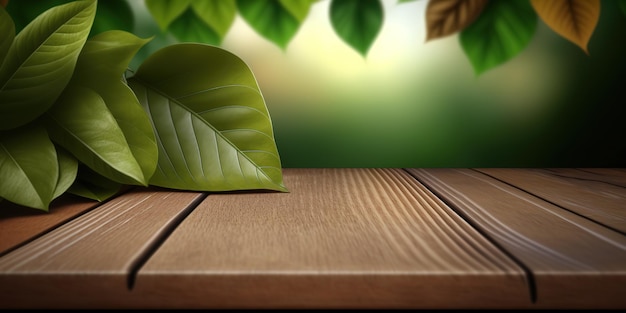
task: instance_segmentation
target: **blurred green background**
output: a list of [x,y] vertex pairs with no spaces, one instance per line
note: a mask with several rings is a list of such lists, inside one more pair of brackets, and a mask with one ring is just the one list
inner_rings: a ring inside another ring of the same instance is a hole
[[626,108],[626,18],[616,6],[616,1],[603,1],[599,24],[589,44],[589,55],[556,34],[540,21],[536,34],[529,46],[512,60],[477,77],[462,50],[456,35],[425,43],[424,13],[426,0],[399,4],[395,1],[385,1],[385,22],[367,57],[360,56],[333,33],[328,16],[329,1],[320,1],[312,6],[309,16],[284,52],[256,34],[241,19],[237,21],[222,46],[243,58],[255,73],[273,119],[277,143],[284,167],[620,167],[626,166]]
[[529,46],[514,59],[477,77],[462,50],[457,35],[425,43],[424,13],[426,0],[399,4],[395,1],[384,1],[385,17],[383,28],[365,59],[333,34],[328,17],[329,1],[323,0],[313,5],[308,17],[285,51],[260,37],[238,17],[222,46],[243,58],[255,73],[274,123],[276,140],[284,167],[626,167],[626,90],[626,18],[616,6],[616,1],[603,1],[599,24],[589,44],[589,55],[556,34],[540,21],[536,34]]
[[[242,58],[255,74],[273,121],[275,136],[283,167],[626,167],[626,123],[622,122],[626,114],[626,17],[615,0],[603,0],[600,20],[589,44],[589,55],[548,28],[541,20],[530,44],[515,58],[478,76],[474,72],[460,45],[457,34],[425,43],[425,1],[400,3],[396,0],[384,0],[384,20],[383,27],[367,56],[360,55],[334,33],[328,16],[330,0],[320,0],[314,4],[295,36],[284,51],[258,34],[238,15],[221,46]],[[141,37],[156,36],[137,55],[130,66],[136,69],[143,59],[156,50],[178,40],[159,29],[142,0],[128,0],[134,15],[134,33]]]

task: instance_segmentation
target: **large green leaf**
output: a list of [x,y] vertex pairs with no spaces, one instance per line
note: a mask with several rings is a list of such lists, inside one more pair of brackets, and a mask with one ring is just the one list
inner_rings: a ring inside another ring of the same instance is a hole
[[301,22],[282,4],[280,0],[237,0],[237,6],[241,16],[256,32],[265,38],[273,42],[283,49],[285,49],[300,27]]
[[151,185],[177,189],[203,191],[217,191],[263,189],[286,191],[282,179],[281,163],[274,139],[271,119],[253,73],[241,59],[226,50],[214,46],[194,43],[182,43],[165,47],[151,55],[139,68],[134,76],[127,81],[152,119],[159,147],[159,166],[150,181]]
[[149,118],[133,92],[122,80],[129,63],[139,49],[151,39],[142,39],[128,32],[116,30],[111,30],[99,34],[89,39],[82,50],[77,63],[74,75],[68,86],[69,89],[75,85],[86,87],[98,93],[115,119],[125,138],[146,179],[150,177],[156,169],[158,153],[154,132]]
[[7,53],[14,39],[15,35],[15,27],[13,22],[11,18],[4,8],[0,6],[0,67],[1,67]]
[[341,39],[365,57],[367,54],[382,27],[384,17],[382,3],[378,0],[332,0],[330,7],[330,20],[334,30]]
[[41,14],[21,31],[15,38],[0,69],[0,129],[9,129],[21,126],[35,119],[47,110],[61,93],[72,76],[76,61],[89,33],[96,11],[96,1],[77,1],[52,8]]
[[169,26],[169,32],[175,36],[180,42],[190,42],[207,43],[216,45],[220,44],[222,40],[221,36],[203,22],[200,18],[196,16],[193,10],[189,9]]
[[537,24],[537,16],[528,0],[509,0],[505,1],[489,1],[480,16],[471,24],[460,33],[460,42],[465,53],[469,59],[477,75],[508,61],[520,53],[528,44],[534,35]]
[[166,30],[173,21],[174,21],[190,7],[191,0],[145,0],[146,7],[153,17],[156,22],[162,30]]
[[42,127],[29,125],[18,129],[0,132],[0,197],[16,204],[47,211],[57,185],[59,173],[59,165],[54,144],[50,140]]
[[198,17],[218,35],[221,41],[232,25],[236,16],[237,8],[235,0],[194,0],[191,4],[193,11]]
[[56,103],[45,114],[48,131],[53,141],[67,150],[81,162],[96,172],[114,181],[124,184],[147,185],[148,178],[143,175],[142,169],[133,155],[122,131],[114,117],[107,107],[102,97],[94,90],[84,87],[74,85],[65,90]]
[[73,184],[77,176],[78,168],[78,161],[68,152],[64,149],[60,147],[56,147],[58,163],[59,163],[59,175],[53,198],[54,199],[60,196],[67,191],[69,187]]

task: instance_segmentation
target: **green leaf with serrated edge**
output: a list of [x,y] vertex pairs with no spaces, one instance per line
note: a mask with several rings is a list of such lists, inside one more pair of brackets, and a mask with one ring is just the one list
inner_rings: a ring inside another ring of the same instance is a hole
[[155,137],[150,120],[133,92],[123,81],[123,76],[131,60],[139,49],[151,39],[142,39],[126,31],[112,30],[98,34],[87,41],[79,57],[74,75],[67,88],[70,88],[75,85],[86,87],[98,93],[115,119],[143,173],[143,177],[149,178],[156,168],[158,157],[158,151]]
[[134,30],[135,23],[132,9],[127,0],[100,0],[97,5],[97,11],[90,33],[90,37],[110,30],[120,30],[130,32]]
[[152,120],[159,147],[159,165],[149,184],[168,188],[201,191],[223,191],[261,189],[284,191],[280,158],[275,144],[271,119],[253,73],[243,61],[232,53],[215,46],[193,43],[181,43],[162,48],[147,58],[134,75],[127,80]]
[[94,90],[76,85],[72,85],[71,88],[67,88],[57,101],[44,116],[49,134],[53,141],[67,150],[82,163],[98,173],[112,180],[123,184],[147,186],[147,179],[143,174],[142,169],[133,155],[122,131],[114,117],[107,107],[102,97]]
[[52,8],[41,14],[21,31],[15,38],[0,69],[0,129],[11,129],[26,124],[47,111],[61,93],[72,76],[77,58],[86,40],[96,12],[96,1],[77,1]]
[[59,175],[54,193],[53,198],[54,199],[60,196],[66,192],[68,188],[72,185],[76,178],[78,169],[78,161],[68,152],[64,149],[60,147],[56,147],[57,156],[59,167]]
[[460,33],[460,42],[464,52],[472,64],[476,75],[480,75],[486,71],[502,64],[508,61],[520,53],[530,42],[535,32],[538,20],[536,14],[528,0],[509,0],[507,1],[489,1],[480,16],[471,24]]
[[0,6],[0,67],[1,67],[7,53],[14,39],[15,35],[15,27],[13,22],[11,18],[4,8]]
[[279,0],[237,0],[237,6],[241,16],[257,33],[279,46],[280,48],[285,49],[298,30],[301,24],[281,3]]
[[191,0],[145,0],[146,7],[156,22],[162,30],[167,30],[170,24],[174,21],[180,17],[190,6]]
[[123,185],[108,179],[92,171],[87,167],[83,166],[79,166],[79,173],[77,178],[67,192],[74,195],[101,202],[110,198],[119,192],[123,186]]
[[205,43],[219,45],[222,40],[221,36],[203,22],[200,18],[195,15],[191,9],[189,9],[179,18],[172,23],[169,27],[169,32],[181,42],[192,42]]
[[0,197],[16,204],[47,211],[56,187],[59,174],[59,165],[54,144],[50,140],[43,127],[31,124],[18,129],[0,132]]
[[333,28],[337,35],[345,42],[365,57],[376,38],[382,27],[383,21],[383,8],[380,0],[332,0],[330,7],[330,20]]
[[294,17],[300,22],[303,22],[308,14],[311,6],[317,0],[280,0],[281,5]]
[[218,35],[221,41],[232,25],[237,13],[237,9],[235,0],[193,0],[191,6],[195,15],[209,27]]

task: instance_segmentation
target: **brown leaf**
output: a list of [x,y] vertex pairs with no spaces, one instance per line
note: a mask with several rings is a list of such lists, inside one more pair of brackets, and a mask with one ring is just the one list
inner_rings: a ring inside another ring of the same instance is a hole
[[5,7],[7,6],[9,0],[0,0],[0,6]]
[[426,41],[447,36],[460,31],[472,23],[481,13],[488,0],[430,0],[426,9],[426,18],[427,34]]
[[582,48],[584,52],[588,54],[588,43],[596,27],[600,14],[600,0],[531,0],[532,5],[539,16],[553,31]]

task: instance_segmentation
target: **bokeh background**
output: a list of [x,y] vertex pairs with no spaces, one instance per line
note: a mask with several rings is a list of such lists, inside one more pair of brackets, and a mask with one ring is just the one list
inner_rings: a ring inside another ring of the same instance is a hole
[[222,46],[241,57],[253,70],[263,93],[274,124],[276,140],[284,167],[608,167],[626,166],[626,18],[612,1],[603,1],[600,22],[589,44],[589,55],[556,34],[540,21],[536,34],[529,46],[512,60],[479,76],[475,74],[459,43],[458,34],[425,43],[424,13],[427,0],[399,4],[394,0],[384,0],[385,18],[382,29],[367,56],[363,57],[343,42],[332,30],[328,16],[329,0],[323,0],[314,4],[298,32],[285,51],[256,34],[239,16]]
[[[600,20],[589,44],[589,55],[547,27],[541,20],[530,44],[515,58],[478,76],[463,52],[457,34],[426,42],[425,11],[427,1],[399,2],[395,0],[384,0],[384,26],[366,57],[361,55],[334,34],[328,15],[330,0],[321,0],[313,4],[309,14],[287,47],[283,49],[259,35],[238,15],[221,46],[239,56],[249,65],[256,77],[272,118],[277,145],[284,167],[626,167],[626,57],[626,17],[614,0],[603,0]],[[155,36],[137,55],[131,64],[135,69],[150,53],[177,40],[160,30],[141,0],[131,0],[135,24],[134,34],[143,37]]]

